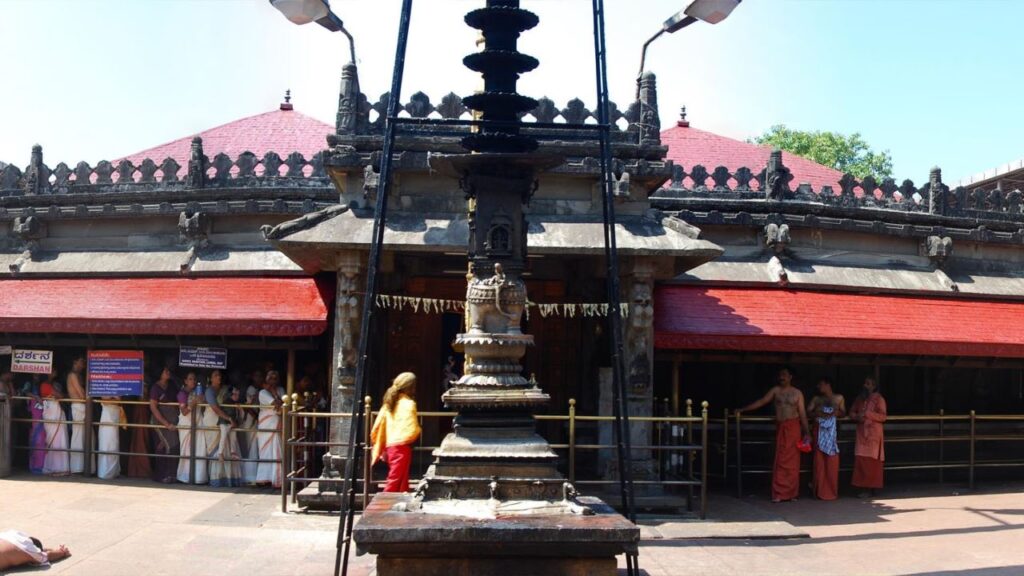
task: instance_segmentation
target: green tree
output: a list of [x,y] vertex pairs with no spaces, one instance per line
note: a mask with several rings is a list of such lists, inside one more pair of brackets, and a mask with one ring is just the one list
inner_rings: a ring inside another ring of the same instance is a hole
[[880,181],[884,178],[892,176],[892,158],[888,150],[875,153],[858,132],[848,135],[827,131],[803,131],[790,129],[783,125],[776,125],[752,141],[757,144],[772,146],[832,168],[844,173],[849,173],[860,179],[870,175]]

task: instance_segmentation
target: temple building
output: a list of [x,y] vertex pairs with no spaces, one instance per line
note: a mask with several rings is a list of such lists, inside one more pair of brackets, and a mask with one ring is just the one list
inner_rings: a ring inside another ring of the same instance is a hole
[[[879,375],[893,414],[976,410],[1020,412],[1024,407],[1024,249],[1021,192],[1000,187],[948,187],[937,168],[923,182],[857,179],[804,159],[693,128],[683,114],[676,126],[660,132],[655,75],[643,77],[639,101],[612,115],[617,207],[631,413],[639,415],[683,412],[685,399],[708,400],[716,411],[743,405],[766,391],[778,364],[796,365],[799,385],[809,392],[815,378],[829,375],[846,395],[854,395],[865,373]],[[292,387],[306,365],[318,365],[334,412],[350,409],[361,309],[388,94],[371,103],[359,90],[354,65],[345,68],[335,127],[307,117],[286,101],[279,108],[109,162],[47,165],[38,146],[26,167],[0,167],[0,345],[62,349],[110,348],[147,350],[151,371],[184,344],[227,347],[230,370],[270,363],[285,372]],[[412,128],[399,134],[376,320],[372,330],[370,395],[379,399],[393,375],[409,369],[418,375],[420,411],[442,410],[441,395],[461,370],[462,356],[451,344],[463,329],[467,242],[472,233],[465,197],[457,182],[430,169],[430,155],[460,152],[460,129]],[[559,413],[575,398],[579,414],[611,414],[611,388],[605,328],[602,210],[598,144],[589,134],[540,143],[567,161],[541,176],[527,209],[529,260],[523,274],[531,300],[524,326],[538,344],[526,357],[524,375],[541,383]],[[403,116],[469,118],[460,98],[452,93],[435,102],[418,92],[402,104]],[[582,123],[596,115],[578,98],[561,106],[544,98],[524,121]],[[584,475],[613,475],[611,454],[578,463]],[[610,443],[610,429],[580,422],[580,441]],[[443,420],[424,421],[424,445],[436,445],[449,430]],[[638,478],[653,477],[653,453],[640,449],[633,454]],[[635,424],[633,445],[650,445],[651,425]],[[554,443],[567,433],[561,426],[544,425],[541,432]]]

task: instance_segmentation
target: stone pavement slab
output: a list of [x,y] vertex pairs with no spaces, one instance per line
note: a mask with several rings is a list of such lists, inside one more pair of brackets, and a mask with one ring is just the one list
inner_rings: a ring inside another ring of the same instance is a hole
[[[791,575],[1024,576],[1024,484],[1006,484],[968,493],[951,488],[919,488],[888,493],[874,500],[843,498],[832,503],[809,500],[773,505],[759,498],[717,502],[718,512],[711,522],[646,517],[639,561],[646,576],[711,575]],[[267,491],[172,487],[125,479],[114,482],[74,479],[53,479],[24,475],[0,480],[0,529],[17,528],[33,533],[49,544],[67,543],[74,556],[53,566],[46,574],[84,576],[156,575],[267,576],[331,575],[338,516],[279,513],[279,495]],[[745,521],[750,525],[781,522],[808,534],[809,538],[706,537],[739,529],[727,526]],[[353,556],[351,575],[366,576],[373,574],[374,558]],[[36,569],[22,569],[17,574],[44,573]]]

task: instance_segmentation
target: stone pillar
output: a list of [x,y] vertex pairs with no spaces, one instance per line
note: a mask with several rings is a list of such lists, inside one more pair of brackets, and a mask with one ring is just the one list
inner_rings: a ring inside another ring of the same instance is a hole
[[[654,415],[653,383],[653,307],[654,269],[653,265],[641,262],[633,265],[630,275],[623,278],[622,307],[629,312],[623,323],[626,383],[629,415],[633,417],[648,417]],[[651,423],[631,420],[631,469],[634,480],[653,480],[658,477],[652,451],[635,447],[650,445],[653,439]],[[611,368],[602,368],[599,372],[599,413],[603,416],[613,416],[614,389]],[[602,454],[600,458],[607,477],[612,480],[618,476],[617,454],[610,450]],[[599,441],[603,444],[614,444],[614,432],[611,422],[606,422],[599,427]],[[637,486],[636,494],[653,493],[656,489]]]
[[[629,316],[625,320],[624,348],[625,352],[628,407],[630,416],[641,416],[648,417],[654,415],[653,384],[653,319],[654,315],[653,300],[654,279],[652,265],[637,264],[629,281],[626,298],[623,304],[629,307]],[[656,467],[650,450],[632,448],[632,468],[634,480],[650,480],[656,478]],[[650,445],[652,441],[652,424],[648,422],[631,421],[631,443],[633,447]]]
[[359,120],[360,90],[356,63],[350,62],[343,66],[340,85],[338,108],[336,116],[336,134],[341,135],[352,135],[360,132]]
[[[351,413],[355,400],[354,396],[355,374],[358,351],[362,301],[358,294],[362,288],[362,261],[358,254],[348,253],[340,256],[338,262],[334,320],[331,413]],[[325,455],[323,478],[338,479],[344,470],[344,447],[333,448]],[[330,441],[344,443],[349,441],[350,424],[347,419],[335,418],[330,420],[329,435]],[[336,485],[320,482],[320,491],[337,489]]]
[[652,72],[648,71],[643,73],[640,80],[639,113],[639,121],[640,143],[644,145],[661,145],[660,132],[660,117],[658,108],[656,75]]

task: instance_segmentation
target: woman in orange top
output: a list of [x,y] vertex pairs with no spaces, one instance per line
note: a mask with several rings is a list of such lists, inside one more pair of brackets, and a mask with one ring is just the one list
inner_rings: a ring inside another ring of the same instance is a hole
[[415,397],[416,376],[410,372],[405,372],[398,375],[385,393],[382,406],[371,431],[371,442],[373,446],[371,462],[375,463],[380,459],[385,459],[389,469],[384,492],[407,492],[409,488],[409,473],[412,456],[412,446],[420,436],[421,428],[418,419]]

